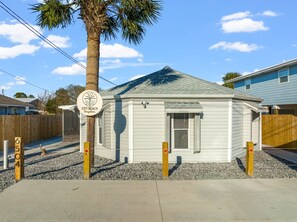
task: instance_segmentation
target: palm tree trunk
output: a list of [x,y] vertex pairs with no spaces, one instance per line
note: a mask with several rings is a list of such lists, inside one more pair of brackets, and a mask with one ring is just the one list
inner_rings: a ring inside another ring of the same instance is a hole
[[[91,32],[91,34],[89,30],[87,38],[87,59],[86,80],[86,90],[93,90],[97,92],[98,92],[99,67],[100,49],[100,36],[95,32]],[[91,165],[93,168],[94,164],[94,152],[95,130],[95,120],[96,116],[88,116],[87,119],[87,141],[90,142],[90,151]]]

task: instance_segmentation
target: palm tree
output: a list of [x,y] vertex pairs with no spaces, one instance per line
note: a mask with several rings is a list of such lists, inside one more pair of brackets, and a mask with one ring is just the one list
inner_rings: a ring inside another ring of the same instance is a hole
[[[144,26],[147,25],[153,25],[157,20],[160,14],[161,8],[161,0],[75,0],[44,0],[44,2],[32,5],[32,10],[38,13],[37,20],[37,24],[41,27],[51,29],[60,27],[64,28],[74,22],[73,16],[78,12],[78,18],[84,22],[87,34],[87,57],[86,80],[86,89],[98,91],[100,47],[100,37],[103,36],[105,40],[115,38],[117,33],[121,31],[123,39],[128,40],[129,43],[139,44],[143,38],[146,30]],[[94,151],[95,117],[87,117],[87,141],[90,142],[91,150],[91,164],[94,165]]]

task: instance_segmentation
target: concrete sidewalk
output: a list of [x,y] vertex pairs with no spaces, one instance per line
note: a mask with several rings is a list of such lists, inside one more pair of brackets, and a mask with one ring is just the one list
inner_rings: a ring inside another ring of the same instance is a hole
[[297,215],[297,179],[265,179],[261,180],[253,179],[241,180],[167,181],[52,181],[24,180],[0,193],[0,222],[13,221],[128,221],[224,221],[296,221]]

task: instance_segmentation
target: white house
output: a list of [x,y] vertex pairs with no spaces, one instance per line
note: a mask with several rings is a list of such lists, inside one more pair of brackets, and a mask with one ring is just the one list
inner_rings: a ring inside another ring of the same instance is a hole
[[[260,105],[261,99],[176,71],[167,66],[161,70],[132,81],[128,82],[105,91],[100,92],[103,99],[103,107],[96,119],[95,155],[121,161],[136,162],[162,162],[162,142],[167,141],[170,148],[169,161],[174,163],[178,159],[184,162],[229,162],[234,158],[245,155],[245,145],[247,141],[253,141],[257,150],[261,148],[261,116],[262,106]],[[81,144],[86,141],[86,117],[81,117]]]

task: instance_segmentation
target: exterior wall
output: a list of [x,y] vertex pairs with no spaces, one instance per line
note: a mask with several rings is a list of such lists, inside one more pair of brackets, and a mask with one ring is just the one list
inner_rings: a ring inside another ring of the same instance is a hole
[[134,121],[133,119],[134,127],[134,145],[134,162],[161,162],[162,158],[162,143],[165,137],[165,111],[164,102],[151,102],[151,100],[145,109],[141,102],[142,101],[134,101],[133,103]]
[[232,159],[234,159],[237,157],[241,157],[245,155],[246,151],[243,147],[243,124],[244,126],[243,117],[244,105],[242,101],[238,101],[234,100],[232,106],[233,110],[232,115],[233,113],[232,122]]
[[289,81],[284,83],[279,83],[278,70],[269,73],[256,76],[251,78],[251,86],[250,90],[245,90],[244,79],[234,83],[236,89],[264,99],[261,105],[274,105],[297,104],[297,65],[289,67]]
[[115,150],[113,146],[112,147],[113,129],[114,109],[114,105],[115,104],[111,103],[103,110],[103,132],[104,130],[103,139],[103,144],[99,144],[99,123],[98,118],[96,118],[95,131],[95,136],[96,134],[95,141],[95,155],[99,155],[99,156],[111,159],[115,159]]
[[254,146],[255,151],[260,149],[259,138],[259,128],[260,114],[253,111],[252,112],[252,142],[257,145]]
[[0,115],[6,115],[7,113],[7,108],[5,107],[0,107]]
[[208,101],[200,102],[203,108],[203,116],[201,120],[201,152],[197,155],[199,155],[199,161],[210,162],[228,162],[228,127],[229,119],[228,121],[229,113],[229,101],[216,100],[212,99],[214,100]]
[[25,110],[27,109],[24,107],[0,107],[0,115],[24,115],[26,114]]
[[[140,100],[126,101],[111,103],[104,108],[104,140],[103,144],[99,144],[97,136],[95,142],[95,154],[106,158],[123,161],[136,162],[161,162],[162,158],[162,142],[166,141],[167,135],[167,116],[164,104],[164,101],[151,100],[145,109]],[[251,110],[240,101],[222,100],[224,99],[210,100],[205,99],[199,101],[204,111],[195,117],[200,119],[196,123],[194,114],[190,114],[189,129],[190,127],[190,139],[189,150],[173,149],[169,156],[169,161],[174,164],[178,161],[187,162],[225,162],[230,161],[231,153],[233,159],[237,156],[243,156],[245,144],[243,141],[248,141],[251,136]],[[195,144],[197,134],[199,136],[200,152],[194,152]],[[83,134],[83,138],[86,138],[86,124],[82,125]],[[131,104],[133,108],[133,119],[129,120],[129,110],[131,113]],[[96,123],[96,136],[99,135],[98,124],[98,120]],[[198,129],[200,132],[194,134],[194,129]],[[229,116],[231,120],[232,125],[230,125]],[[255,122],[253,127],[258,126]],[[230,114],[230,103],[232,105]],[[131,123],[133,128],[129,129]],[[174,100],[164,100],[168,102]],[[116,152],[116,147],[120,150]],[[232,136],[227,133],[231,132]],[[131,140],[129,144],[129,137]]]
[[251,121],[252,115],[252,111],[249,107],[245,106],[243,106],[243,137],[242,146],[245,147],[246,147],[246,143],[247,141],[251,141],[252,137],[252,126]]

